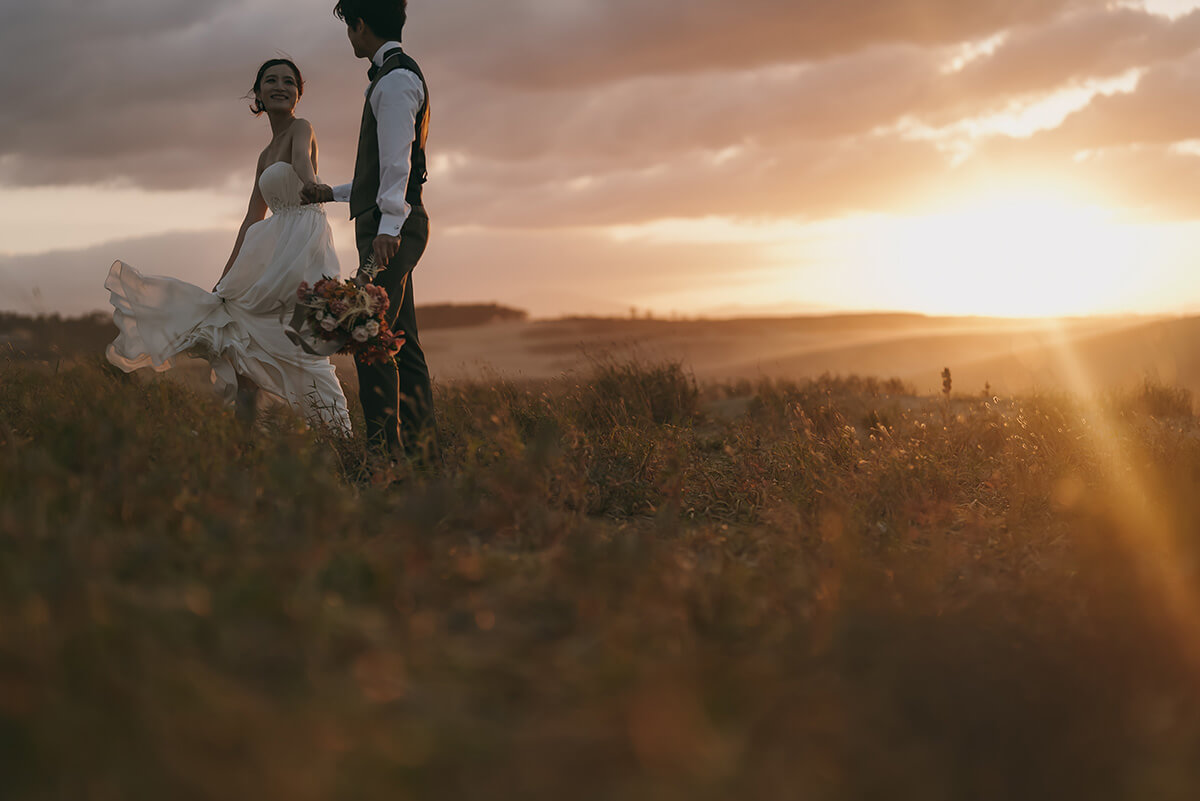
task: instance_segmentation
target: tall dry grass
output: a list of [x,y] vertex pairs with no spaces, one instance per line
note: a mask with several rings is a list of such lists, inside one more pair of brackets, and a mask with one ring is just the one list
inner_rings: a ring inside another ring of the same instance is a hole
[[[1200,606],[1189,610],[1200,562],[1200,445],[1189,396],[1153,384],[1091,404],[1070,397],[918,398],[897,382],[842,378],[700,386],[678,365],[596,364],[596,374],[540,384],[486,381],[437,388],[446,472],[387,485],[373,478],[357,444],[306,430],[288,412],[269,412],[252,432],[206,399],[169,381],[128,380],[93,362],[60,371],[14,362],[0,365],[0,773],[7,798],[550,799],[1193,799],[1200,788]],[[1140,534],[1129,506],[1140,498],[1157,510]]]

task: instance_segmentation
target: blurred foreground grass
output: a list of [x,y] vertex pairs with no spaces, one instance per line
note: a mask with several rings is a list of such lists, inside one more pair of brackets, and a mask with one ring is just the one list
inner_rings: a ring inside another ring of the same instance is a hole
[[895,382],[835,378],[797,385],[769,382],[697,387],[677,365],[599,364],[592,376],[537,385],[485,382],[440,387],[438,402],[448,470],[439,478],[373,482],[357,443],[329,440],[276,410],[251,433],[206,398],[168,380],[130,380],[94,363],[58,370],[13,361],[0,366],[0,796],[16,799],[246,799],[1196,799],[1200,788],[1200,432],[1187,394],[1155,385],[1103,398],[914,398]]

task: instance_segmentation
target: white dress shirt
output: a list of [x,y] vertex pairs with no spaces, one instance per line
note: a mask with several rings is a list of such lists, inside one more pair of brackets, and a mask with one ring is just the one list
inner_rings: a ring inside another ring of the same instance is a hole
[[[395,69],[379,79],[369,101],[377,121],[381,175],[377,202],[382,215],[378,233],[399,237],[401,229],[411,210],[405,198],[411,169],[411,152],[415,136],[416,118],[425,100],[425,94],[420,78],[408,69]],[[382,66],[384,54],[401,46],[399,42],[387,41],[375,54],[372,61],[376,66]],[[349,202],[352,184],[348,183],[333,187],[334,201]]]

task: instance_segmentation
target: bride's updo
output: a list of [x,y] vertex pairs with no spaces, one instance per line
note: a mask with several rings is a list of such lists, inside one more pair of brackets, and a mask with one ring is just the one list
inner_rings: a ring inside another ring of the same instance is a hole
[[273,66],[286,65],[293,71],[297,84],[297,99],[303,96],[304,82],[299,69],[291,59],[285,58],[276,58],[266,61],[258,70],[255,81],[247,97],[254,100],[250,108],[255,116],[261,115],[266,109],[257,96],[261,88],[261,81],[266,71]]

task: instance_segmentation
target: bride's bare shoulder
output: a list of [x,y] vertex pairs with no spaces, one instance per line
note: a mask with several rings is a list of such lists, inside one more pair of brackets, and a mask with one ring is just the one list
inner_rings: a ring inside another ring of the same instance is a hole
[[296,118],[292,124],[291,129],[292,136],[309,137],[314,136],[314,129],[312,125],[308,120],[301,118]]

